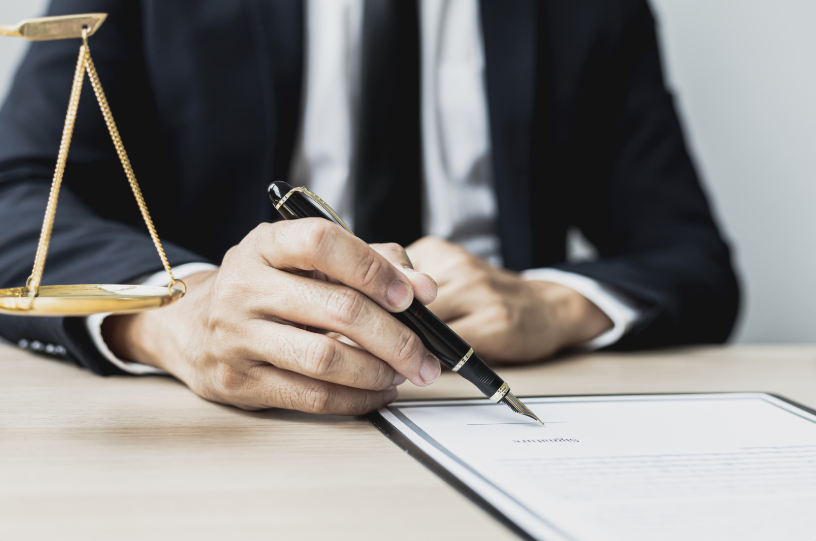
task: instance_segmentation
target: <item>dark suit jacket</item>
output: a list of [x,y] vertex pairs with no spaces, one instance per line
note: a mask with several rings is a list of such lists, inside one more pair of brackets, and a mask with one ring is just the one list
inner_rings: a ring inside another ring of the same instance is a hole
[[[725,340],[737,314],[738,290],[726,245],[719,234],[685,145],[675,109],[662,77],[653,17],[644,0],[482,0],[480,6],[486,58],[486,82],[495,190],[499,208],[498,229],[506,267],[517,270],[551,266],[588,276],[618,288],[648,306],[646,317],[614,347],[635,348]],[[270,181],[287,177],[301,109],[304,30],[303,4],[298,0],[54,0],[48,14],[108,12],[109,18],[90,42],[92,54],[136,173],[173,266],[192,261],[220,261],[225,252],[260,222],[276,219],[264,192]],[[139,215],[90,87],[86,80],[43,283],[118,283],[161,269],[159,261]],[[21,66],[0,114],[0,287],[23,286],[30,271],[61,134],[79,44],[77,40],[33,43]],[[79,319],[17,318],[0,316],[0,334],[11,341],[34,340],[64,346],[71,358],[99,374],[119,372],[95,351]],[[601,254],[597,262],[565,263],[565,234],[570,226],[578,226]]]

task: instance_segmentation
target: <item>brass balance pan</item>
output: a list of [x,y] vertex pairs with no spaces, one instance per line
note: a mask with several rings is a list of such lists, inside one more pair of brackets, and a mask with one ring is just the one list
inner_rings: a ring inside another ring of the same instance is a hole
[[25,287],[8,289],[0,289],[0,314],[23,316],[40,316],[83,317],[98,313],[132,313],[166,306],[175,302],[184,296],[186,286],[180,281],[173,285],[165,287],[134,285],[97,284],[40,286],[38,295],[32,302]]

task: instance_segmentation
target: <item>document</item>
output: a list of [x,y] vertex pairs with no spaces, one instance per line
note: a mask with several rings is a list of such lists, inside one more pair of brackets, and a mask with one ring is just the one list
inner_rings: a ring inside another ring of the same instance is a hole
[[635,395],[582,397],[524,398],[524,402],[545,423],[545,427],[513,413],[506,406],[485,400],[453,400],[394,403],[371,417],[372,422],[408,451],[443,476],[466,486],[468,494],[533,538],[550,541],[759,540],[816,541],[816,416],[792,403],[765,393],[725,393],[719,394]]

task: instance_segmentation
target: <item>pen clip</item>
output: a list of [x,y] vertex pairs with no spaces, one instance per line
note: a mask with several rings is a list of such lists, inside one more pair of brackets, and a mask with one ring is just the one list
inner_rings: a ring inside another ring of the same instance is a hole
[[276,208],[280,208],[290,196],[293,192],[299,192],[310,199],[332,217],[333,220],[347,231],[353,235],[353,231],[348,226],[330,206],[318,196],[304,187],[295,187],[279,202]]

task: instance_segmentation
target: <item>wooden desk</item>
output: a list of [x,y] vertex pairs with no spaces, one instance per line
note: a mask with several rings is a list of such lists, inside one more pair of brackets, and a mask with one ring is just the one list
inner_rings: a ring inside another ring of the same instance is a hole
[[[481,540],[514,539],[514,535],[403,452],[362,419],[319,417],[284,411],[249,413],[202,401],[173,379],[156,377],[101,378],[69,365],[0,345],[0,540],[110,540],[309,539],[390,540],[457,539]],[[518,395],[714,391],[772,391],[816,409],[816,346],[748,346],[703,348],[623,355],[597,354],[574,357],[532,367],[500,370]],[[403,389],[404,398],[476,396],[472,386],[448,373],[427,390]]]

